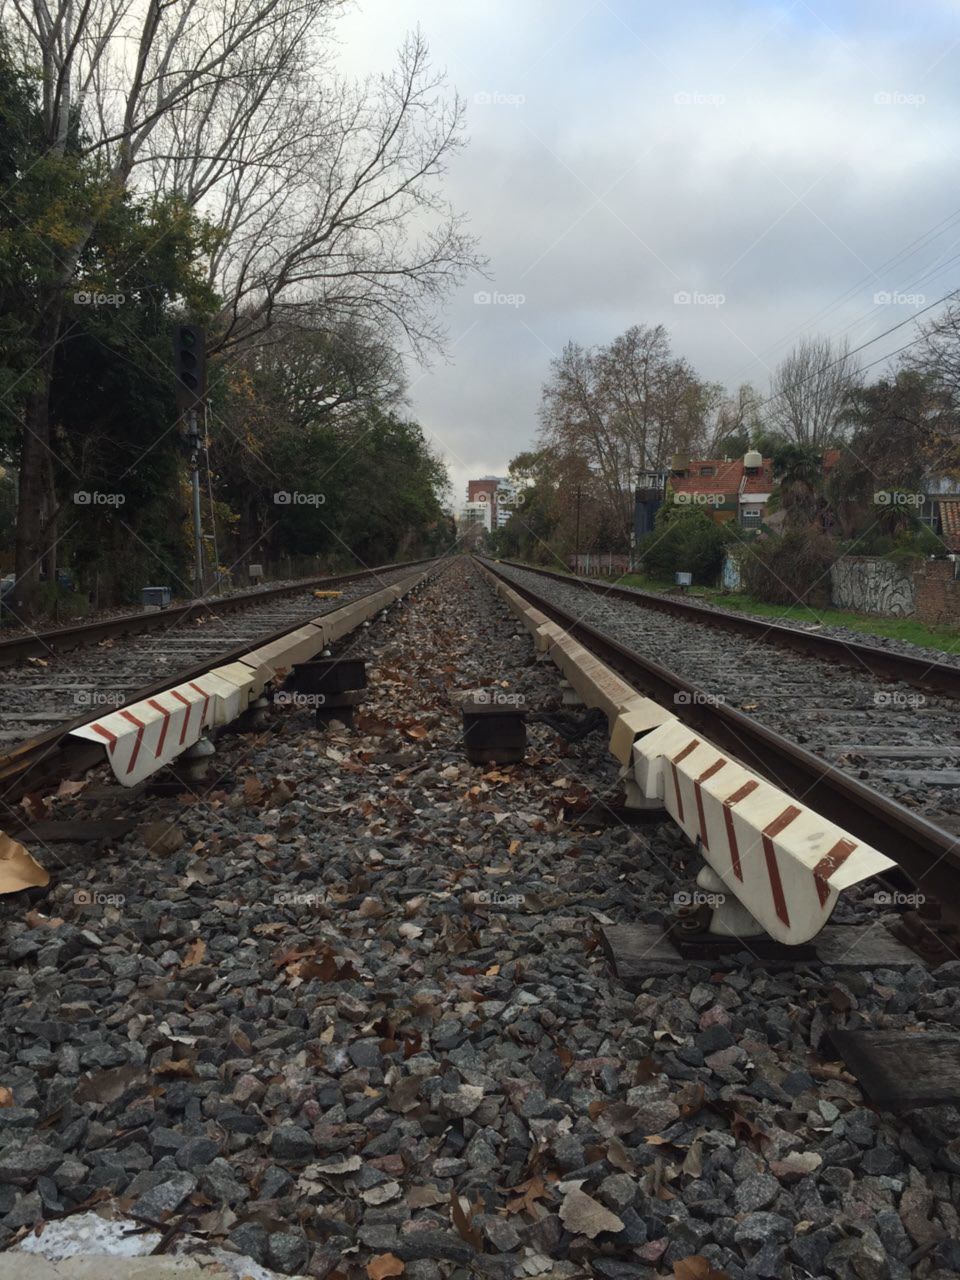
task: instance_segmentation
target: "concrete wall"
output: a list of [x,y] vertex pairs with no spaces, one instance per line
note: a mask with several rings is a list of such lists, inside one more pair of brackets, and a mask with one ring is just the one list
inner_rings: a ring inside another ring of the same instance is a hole
[[888,616],[906,616],[914,614],[916,609],[916,591],[912,576],[889,561],[872,557],[843,557],[831,567],[832,599],[834,606],[862,613],[873,613]]

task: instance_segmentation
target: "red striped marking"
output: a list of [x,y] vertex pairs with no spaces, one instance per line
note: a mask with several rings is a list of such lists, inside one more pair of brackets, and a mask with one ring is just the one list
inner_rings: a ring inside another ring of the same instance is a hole
[[191,682],[189,686],[204,697],[204,702],[201,720],[201,730],[206,720],[206,714],[210,701],[211,695],[204,691],[196,682]]
[[159,758],[161,754],[168,729],[171,712],[165,708],[155,699],[149,699],[148,704],[161,713],[163,717],[163,721],[160,736],[155,749],[155,758]]
[[728,763],[727,759],[719,758],[700,775],[694,782],[695,795],[698,812],[700,836],[702,847],[709,851],[706,832],[706,826],[702,795],[702,784],[714,775]]
[[108,752],[112,755],[115,749],[117,741],[117,736],[99,724],[94,724],[90,726],[92,730],[98,733],[108,741]]
[[684,823],[684,811],[680,787],[677,765],[701,743],[698,739],[692,739],[680,753],[671,760],[671,765],[675,787],[679,822]]
[[181,694],[175,690],[169,690],[170,696],[174,697],[187,708],[187,711],[181,731],[179,742],[181,746],[184,744],[187,730],[192,710],[192,704]]
[[129,775],[133,770],[138,757],[143,738],[144,730],[145,726],[143,721],[138,719],[129,710],[122,710],[120,713],[127,721],[137,727],[137,734],[130,760],[126,771]]
[[755,780],[749,780],[723,801],[724,818],[733,871],[737,878],[743,883],[743,876],[738,845],[731,810],[732,806],[736,804],[757,789],[760,784]]
[[779,919],[786,925],[790,924],[789,916],[773,843],[773,839],[802,812],[797,806],[789,806],[765,827],[762,834],[764,852],[776,913]]
[[821,907],[825,905],[830,893],[828,879],[847,859],[857,847],[857,843],[846,838],[841,838],[824,856],[813,869],[815,883]]

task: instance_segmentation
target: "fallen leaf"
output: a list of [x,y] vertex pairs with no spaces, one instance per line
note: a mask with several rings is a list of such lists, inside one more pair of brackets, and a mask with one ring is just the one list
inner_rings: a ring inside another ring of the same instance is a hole
[[513,1214],[525,1211],[534,1213],[536,1202],[549,1196],[546,1184],[542,1177],[534,1176],[526,1182],[510,1189],[521,1192],[524,1194],[506,1202],[506,1212]]
[[249,805],[254,805],[258,803],[262,800],[265,790],[263,784],[254,776],[249,776],[244,780],[243,789],[245,802]]
[[472,1220],[477,1207],[472,1206],[468,1212],[464,1211],[455,1190],[450,1194],[450,1208],[452,1221],[462,1239],[469,1244],[478,1252],[482,1252],[483,1239],[479,1229],[472,1226]]
[[366,1265],[366,1271],[371,1280],[385,1280],[389,1277],[399,1276],[405,1271],[405,1263],[392,1253],[385,1253],[372,1258]]
[[9,1088],[0,1085],[0,1108],[9,1107],[15,1105],[14,1094]]
[[89,783],[90,779],[75,780],[71,779],[64,779],[59,785],[56,795],[60,798],[69,798],[78,794],[84,790]]
[[633,1173],[637,1167],[624,1146],[615,1138],[610,1138],[607,1144],[606,1151],[606,1158],[613,1166],[624,1172]]
[[147,1082],[147,1075],[144,1067],[131,1064],[103,1071],[80,1081],[74,1094],[78,1101],[108,1104],[119,1100],[129,1091]]
[[692,1143],[682,1164],[682,1172],[695,1179],[699,1178],[702,1174],[702,1145],[698,1139]]
[[25,888],[46,886],[50,881],[49,873],[37,863],[25,847],[4,834],[0,833],[0,894],[19,892]]
[[697,1114],[704,1104],[705,1094],[704,1084],[698,1082],[691,1082],[679,1091],[676,1101],[679,1106],[681,1117],[689,1118]]
[[310,1179],[318,1174],[324,1174],[338,1176],[357,1171],[362,1167],[363,1162],[360,1156],[354,1155],[310,1165],[304,1171],[304,1175]]
[[418,1103],[418,1097],[422,1081],[420,1076],[412,1075],[403,1079],[391,1092],[388,1099],[388,1104],[391,1109],[401,1113],[405,1113],[413,1109]]
[[409,1187],[404,1197],[407,1204],[411,1209],[432,1207],[447,1201],[447,1195],[434,1186],[426,1185]]
[[158,1064],[154,1069],[154,1074],[161,1076],[187,1078],[194,1078],[195,1072],[192,1063],[186,1059],[166,1060]]
[[578,1188],[569,1191],[561,1205],[559,1212],[561,1220],[570,1231],[592,1239],[602,1232],[618,1232],[624,1230],[624,1222],[608,1209]]
[[395,1181],[387,1181],[365,1190],[361,1191],[361,1197],[366,1204],[373,1206],[378,1206],[386,1203],[395,1198],[400,1193],[400,1184]]
[[715,1269],[707,1259],[700,1255],[695,1255],[674,1262],[673,1267],[674,1280],[730,1280],[729,1273]]
[[151,852],[162,855],[171,854],[177,851],[185,841],[178,827],[162,820],[147,824],[136,833]]
[[64,919],[60,917],[48,917],[35,909],[31,909],[25,916],[25,920],[30,928],[41,928],[56,929],[64,924]]
[[204,960],[206,953],[206,943],[201,939],[197,939],[189,946],[182,962],[182,967],[187,968],[194,967],[200,964]]
[[428,729],[422,725],[416,725],[404,731],[412,739],[419,741],[425,739],[428,735]]

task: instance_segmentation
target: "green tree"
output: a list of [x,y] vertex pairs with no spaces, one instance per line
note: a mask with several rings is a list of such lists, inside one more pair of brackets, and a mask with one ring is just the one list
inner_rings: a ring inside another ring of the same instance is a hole
[[666,503],[658,510],[654,523],[654,530],[638,543],[638,556],[643,569],[655,577],[670,581],[676,572],[691,572],[695,583],[709,585],[716,581],[722,568],[724,554],[729,539],[724,527],[715,523],[706,512],[700,509]]

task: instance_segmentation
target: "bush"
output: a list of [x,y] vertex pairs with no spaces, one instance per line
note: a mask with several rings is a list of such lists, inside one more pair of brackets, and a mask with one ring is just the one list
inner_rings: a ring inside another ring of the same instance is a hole
[[791,604],[799,602],[820,607],[829,606],[831,598],[830,567],[837,558],[837,547],[824,535],[808,529],[796,529],[782,534],[758,538],[742,561],[742,578],[747,591],[759,599],[774,603]]
[[637,544],[642,570],[659,579],[672,579],[676,571],[692,572],[694,583],[711,586],[719,576],[728,539],[722,527],[714,523],[703,510],[663,506],[657,513],[654,530]]

